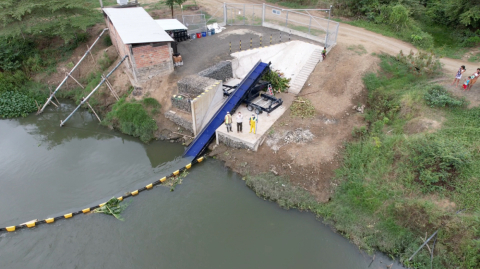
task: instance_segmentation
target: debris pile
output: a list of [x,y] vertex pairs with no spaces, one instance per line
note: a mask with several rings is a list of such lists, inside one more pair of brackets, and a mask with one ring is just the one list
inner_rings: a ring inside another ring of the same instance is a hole
[[365,105],[360,105],[362,106],[353,106],[352,109],[357,111],[358,112],[362,113],[362,114],[364,113]]
[[292,131],[287,131],[284,137],[284,142],[287,144],[294,142],[292,143],[305,143],[311,141],[314,137],[314,135],[309,131],[311,130],[304,130],[301,128],[297,128],[296,130]]
[[268,136],[266,143],[275,153],[283,146],[292,143],[306,143],[313,140],[314,136],[309,129],[305,130],[301,128],[296,128],[298,129],[282,132],[284,133],[273,133]]

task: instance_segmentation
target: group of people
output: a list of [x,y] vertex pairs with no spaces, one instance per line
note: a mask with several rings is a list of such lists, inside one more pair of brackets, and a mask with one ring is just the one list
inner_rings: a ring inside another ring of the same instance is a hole
[[[477,68],[476,72],[470,76],[467,76],[464,81],[463,86],[464,91],[469,91],[473,86],[476,82],[480,74],[480,68]],[[457,88],[462,77],[463,73],[467,72],[466,71],[465,65],[462,65],[458,71],[457,72],[454,80],[452,84],[453,85],[456,83]]]
[[[253,115],[249,118],[250,132],[251,134],[253,129],[254,134],[256,134],[256,126],[258,121],[258,117],[254,114],[251,114]],[[232,132],[232,115],[228,111],[226,115],[224,120],[227,130],[227,132]],[[242,128],[243,122],[243,116],[240,111],[239,113],[238,111],[236,118],[237,128],[237,133],[241,133],[243,132]]]

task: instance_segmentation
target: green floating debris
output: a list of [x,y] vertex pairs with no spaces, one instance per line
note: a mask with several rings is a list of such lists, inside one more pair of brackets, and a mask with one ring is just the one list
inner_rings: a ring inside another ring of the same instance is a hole
[[101,213],[114,216],[115,218],[119,220],[124,221],[124,220],[121,215],[122,212],[128,207],[129,203],[121,203],[123,202],[114,197],[113,197],[102,206],[98,208],[93,211],[95,213]]

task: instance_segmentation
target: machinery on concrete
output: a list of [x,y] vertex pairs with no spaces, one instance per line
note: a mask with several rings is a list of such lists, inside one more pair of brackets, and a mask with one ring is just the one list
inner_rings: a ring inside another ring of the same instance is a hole
[[[184,156],[196,157],[202,154],[207,148],[210,142],[213,140],[215,132],[220,125],[223,124],[225,116],[229,111],[232,115],[244,100],[251,100],[248,98],[252,98],[252,92],[256,87],[261,78],[265,72],[269,71],[270,67],[270,62],[269,64],[259,61],[238,85],[230,92],[226,101],[217,111],[205,127],[196,137],[193,142],[189,145],[185,151]],[[256,96],[258,97],[258,92]]]
[[[283,104],[283,100],[281,98],[277,98],[272,94],[264,91],[268,88],[271,87],[269,82],[264,81],[260,81],[257,85],[248,91],[242,98],[241,102],[244,103],[249,111],[255,111],[256,114],[260,114],[264,112],[270,113],[274,110],[279,107]],[[229,96],[238,86],[238,85],[235,86],[223,85],[223,91],[225,96]]]

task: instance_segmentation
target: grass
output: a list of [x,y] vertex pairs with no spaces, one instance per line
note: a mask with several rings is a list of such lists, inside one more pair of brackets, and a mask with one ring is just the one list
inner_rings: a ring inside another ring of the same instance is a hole
[[[338,186],[331,201],[326,204],[317,203],[303,189],[293,186],[285,179],[268,174],[248,177],[247,184],[260,196],[278,202],[282,207],[309,210],[322,217],[358,246],[369,251],[379,250],[401,261],[409,268],[430,268],[430,253],[423,248],[412,261],[406,261],[424,241],[420,238],[439,230],[433,261],[433,268],[480,268],[480,204],[477,197],[480,192],[480,120],[480,108],[468,109],[464,106],[455,107],[443,106],[441,94],[425,98],[431,90],[442,87],[430,84],[431,74],[414,72],[409,65],[389,56],[381,55],[380,72],[365,74],[364,83],[368,91],[368,98],[365,116],[366,126],[354,130],[355,140],[346,144],[342,167],[336,171],[335,182]],[[440,115],[445,118],[442,127],[435,132],[406,133],[405,129],[411,121],[427,117],[434,118]],[[426,104],[439,96],[439,101],[432,107]],[[454,202],[454,208],[444,206]]]
[[474,56],[473,54],[470,58],[469,56],[468,60],[470,62],[478,62],[476,63],[480,62],[480,52],[478,54],[477,52]]
[[352,51],[354,52],[358,55],[368,54],[367,53],[367,52],[364,46],[360,44],[358,45],[352,45],[347,47],[347,49]]

